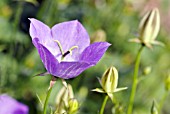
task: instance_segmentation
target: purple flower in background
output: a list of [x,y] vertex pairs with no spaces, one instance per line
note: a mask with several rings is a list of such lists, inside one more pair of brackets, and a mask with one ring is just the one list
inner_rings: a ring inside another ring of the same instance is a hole
[[14,99],[9,96],[5,94],[1,94],[3,95],[0,95],[0,114],[28,114],[28,107],[25,105],[20,103]]
[[107,49],[111,44],[110,44],[106,42],[97,42],[90,45],[90,40],[89,36],[87,32],[80,22],[77,21],[77,20],[65,22],[57,24],[50,29],[48,26],[41,22],[35,19],[31,18],[30,21],[31,21],[30,26],[30,36],[32,37],[32,41],[34,45],[37,49],[44,65],[48,72],[54,76],[66,79],[72,78],[77,76],[82,72],[88,68],[95,65],[101,58]]

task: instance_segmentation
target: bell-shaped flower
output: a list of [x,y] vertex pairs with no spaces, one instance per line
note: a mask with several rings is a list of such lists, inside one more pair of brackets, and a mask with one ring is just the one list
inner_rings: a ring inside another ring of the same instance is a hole
[[47,71],[54,76],[59,77],[65,79],[73,78],[77,76],[81,73],[88,68],[97,64],[97,63],[101,58],[104,54],[107,49],[111,44],[110,44],[106,42],[97,42],[90,45],[90,40],[89,36],[87,32],[80,22],[77,21],[77,20],[65,22],[57,24],[50,29],[48,26],[41,22],[35,19],[31,18],[30,21],[31,21],[30,26],[30,36],[32,37],[32,41],[34,45],[37,49],[39,53],[41,59]]
[[98,88],[91,90],[94,91],[101,93],[107,93],[110,98],[111,98],[112,100],[113,96],[112,94],[115,92],[116,92],[127,89],[127,87],[119,88],[117,88],[118,82],[118,72],[116,68],[114,67],[110,67],[110,68],[106,70],[101,79],[101,81],[99,78],[100,85],[101,83],[102,88]]
[[27,106],[17,101],[9,96],[5,94],[1,94],[3,95],[0,95],[0,114],[28,114],[29,109],[28,108]]
[[139,25],[139,38],[137,39],[131,39],[130,41],[139,43],[143,44],[148,47],[151,48],[152,46],[152,44],[158,45],[162,45],[164,44],[155,40],[159,32],[160,28],[160,17],[159,10],[157,8],[153,8],[153,9],[145,14],[141,21]]

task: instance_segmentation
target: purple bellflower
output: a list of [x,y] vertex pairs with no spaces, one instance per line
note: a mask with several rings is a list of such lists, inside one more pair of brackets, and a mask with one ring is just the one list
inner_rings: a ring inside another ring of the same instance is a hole
[[57,24],[50,29],[48,26],[41,22],[35,19],[31,18],[30,21],[31,21],[30,26],[30,36],[32,37],[32,41],[34,45],[37,49],[39,53],[41,59],[47,71],[54,76],[59,77],[65,79],[73,78],[77,76],[81,73],[88,68],[97,64],[97,63],[101,58],[104,54],[107,49],[111,44],[110,44],[106,42],[97,42],[90,45],[90,40],[89,36],[87,32],[80,22],[76,20],[65,22]]
[[28,107],[25,105],[21,103],[20,103],[14,99],[9,96],[5,94],[1,94],[3,95],[0,95],[0,114],[28,114]]

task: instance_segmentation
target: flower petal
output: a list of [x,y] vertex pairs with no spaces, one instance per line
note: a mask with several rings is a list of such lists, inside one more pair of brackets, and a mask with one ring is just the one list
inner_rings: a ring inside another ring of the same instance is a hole
[[110,44],[106,42],[98,42],[94,43],[87,47],[82,53],[80,57],[81,62],[82,61],[85,61],[95,64],[99,61],[107,49],[111,44]]
[[66,79],[73,78],[77,76],[81,73],[88,68],[92,66],[94,66],[94,65],[89,63],[83,62],[61,62],[58,67],[56,72],[57,73],[52,75],[54,75],[61,78]]
[[51,31],[49,27],[43,23],[33,18],[28,19],[31,21],[30,26],[30,30],[29,31],[32,38],[32,39],[36,38],[40,39],[39,40],[42,44],[46,42],[47,40],[51,39],[51,35],[50,31]]
[[41,59],[45,67],[50,74],[55,74],[57,67],[59,63],[57,59],[52,54],[48,49],[41,44],[39,43],[39,39],[35,38],[33,39],[33,43],[36,47],[39,53]]
[[[74,50],[72,57],[71,55],[70,57],[75,59],[79,57],[77,56],[80,55],[80,54],[86,47],[90,45],[90,39],[88,34],[84,27],[81,24],[81,23],[76,20],[72,21],[70,21],[57,24],[51,29],[53,38],[54,40],[58,40],[60,42],[64,52],[67,52],[70,48],[74,46],[78,46],[78,49],[74,49],[73,52]],[[66,56],[68,57],[70,56],[68,56]],[[68,59],[70,58],[66,58]],[[75,53],[77,54],[74,54]]]
[[40,43],[46,47],[56,58],[57,56],[57,59],[61,58],[59,57],[61,54],[60,50],[56,42],[54,42],[54,40],[52,38],[51,33],[51,29],[46,25],[38,20],[37,20],[33,18],[30,18],[32,19],[28,19],[31,21],[30,26],[30,34],[32,38],[33,41],[34,38],[38,38],[39,39],[39,43]]
[[1,96],[0,94],[0,114],[28,114],[29,112],[29,108],[24,104],[23,104],[12,98],[6,94],[2,94]]

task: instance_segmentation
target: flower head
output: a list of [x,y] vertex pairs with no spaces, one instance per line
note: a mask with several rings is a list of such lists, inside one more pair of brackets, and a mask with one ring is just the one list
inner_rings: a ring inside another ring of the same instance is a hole
[[105,42],[97,42],[90,45],[90,41],[89,36],[84,27],[77,20],[65,22],[57,24],[50,29],[48,26],[41,22],[35,19],[31,18],[30,21],[31,21],[30,26],[30,34],[32,38],[32,41],[34,45],[37,49],[44,65],[47,71],[54,76],[66,79],[72,78],[77,76],[86,69],[90,67],[95,65],[101,58],[107,49],[110,45],[109,43]]
[[0,114],[28,114],[28,107],[25,105],[21,103],[20,103],[14,99],[9,96],[5,94],[1,94],[3,95],[0,95]]

